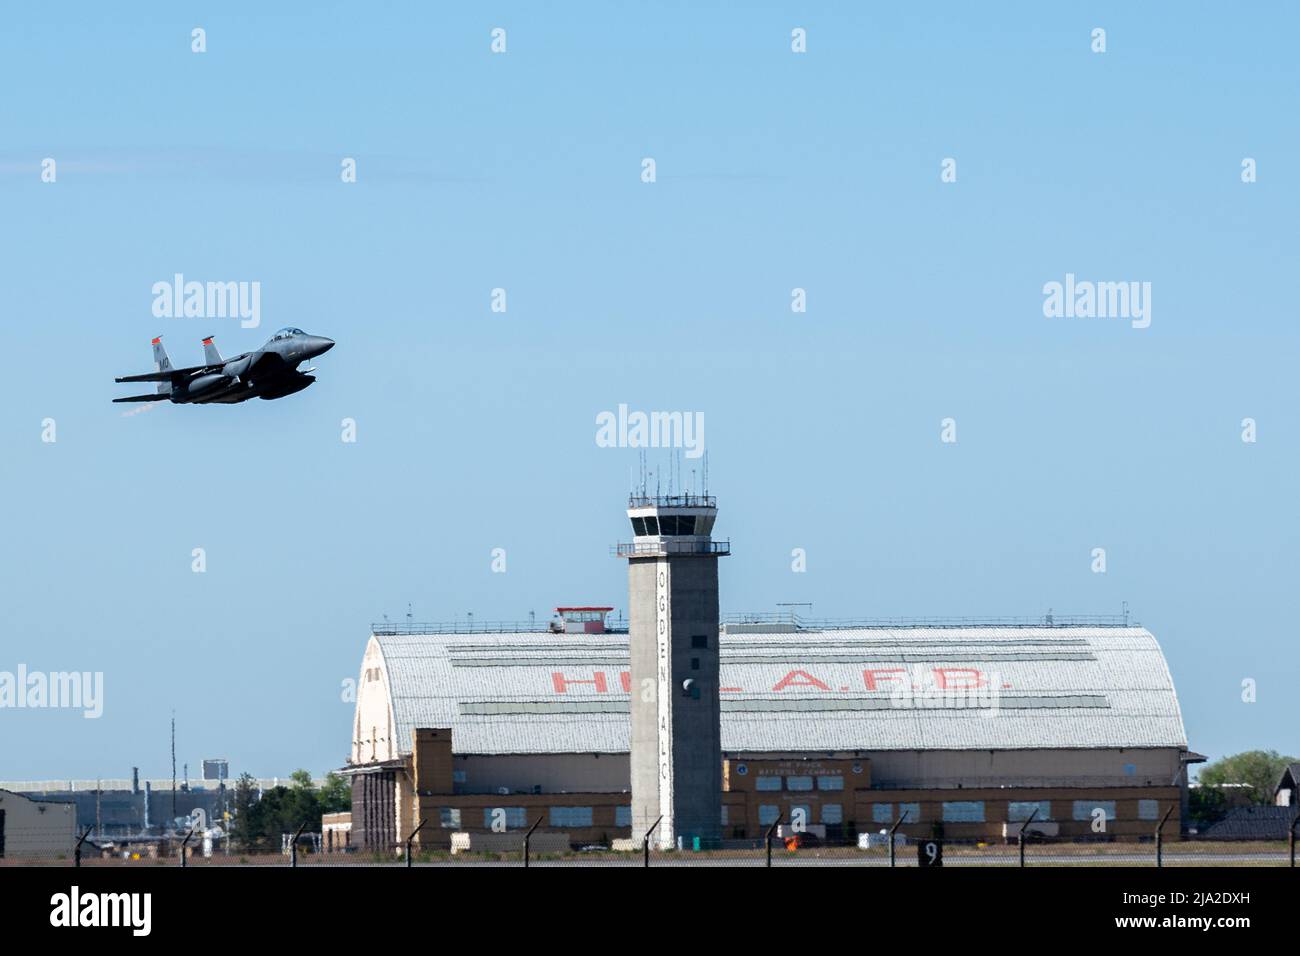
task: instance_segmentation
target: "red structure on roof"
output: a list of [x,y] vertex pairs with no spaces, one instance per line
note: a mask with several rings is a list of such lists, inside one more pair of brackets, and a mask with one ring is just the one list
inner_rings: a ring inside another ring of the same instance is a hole
[[561,617],[563,624],[562,631],[566,633],[602,634],[606,632],[605,615],[614,608],[602,606],[570,606],[556,608],[556,613]]

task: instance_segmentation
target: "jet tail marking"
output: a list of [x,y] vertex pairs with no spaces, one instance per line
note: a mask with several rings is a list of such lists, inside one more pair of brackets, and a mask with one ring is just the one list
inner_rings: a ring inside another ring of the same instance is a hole
[[[167,373],[173,371],[173,366],[161,341],[161,335],[152,340],[153,355],[158,372]],[[157,387],[157,395],[164,396],[169,395],[172,388],[170,379],[164,381],[160,381]]]
[[215,346],[213,337],[209,336],[202,340],[205,362],[209,365],[223,365],[224,361],[217,347]]

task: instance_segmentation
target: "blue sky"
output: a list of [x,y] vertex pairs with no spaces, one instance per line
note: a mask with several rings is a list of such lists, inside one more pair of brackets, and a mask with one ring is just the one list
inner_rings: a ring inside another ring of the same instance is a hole
[[[0,779],[167,774],[169,717],[177,714],[179,761],[219,755],[260,776],[345,762],[351,712],[339,685],[357,673],[370,621],[389,616],[522,620],[562,603],[626,604],[625,568],[607,550],[626,535],[623,501],[636,451],[595,446],[595,415],[618,407],[703,412],[720,533],[734,542],[721,582],[728,612],[810,600],[818,617],[1116,613],[1124,600],[1162,642],[1179,692],[1191,748],[1213,756],[1259,747],[1298,751],[1296,422],[1297,12],[1293,5],[1129,4],[754,4],[704,4],[327,4],[308,14],[244,3],[11,8],[0,31],[0,171],[5,529],[0,545],[0,669],[104,671],[104,717],[68,711],[4,711]],[[149,338],[161,332],[175,364],[197,364],[207,333],[228,354],[257,347],[282,324],[337,339],[313,388],[283,401],[123,412],[113,376],[150,370]],[[260,281],[263,323],[153,317],[151,285],[180,271],[190,279]],[[1065,277],[1152,283],[1152,322],[1044,318],[1042,285]],[[791,28],[807,29],[808,53],[790,53]],[[492,28],[506,28],[508,53],[490,54]],[[341,158],[357,159],[358,182],[340,182]],[[944,417],[957,420],[957,444],[939,442]],[[807,313],[791,313],[792,288],[807,289]],[[57,183],[40,182],[42,158],[57,160]],[[190,52],[193,27],[207,30],[207,53]],[[940,183],[943,158],[957,160],[957,183]],[[807,574],[789,570],[794,547],[808,552]],[[488,308],[495,287],[508,290],[506,314]],[[1107,549],[1107,574],[1091,572],[1093,548]],[[1257,160],[1258,182],[1241,182],[1242,158]],[[1092,28],[1106,28],[1107,52],[1090,51]],[[642,158],[656,159],[657,182],[640,182]],[[194,547],[207,550],[207,573],[190,572]],[[495,547],[507,549],[508,573],[490,571]],[[357,442],[340,441],[341,419],[356,419]],[[1240,441],[1244,417],[1257,420],[1258,442]],[[56,420],[57,443],[41,442],[43,419]],[[1242,680],[1257,681],[1257,702],[1242,703]]]

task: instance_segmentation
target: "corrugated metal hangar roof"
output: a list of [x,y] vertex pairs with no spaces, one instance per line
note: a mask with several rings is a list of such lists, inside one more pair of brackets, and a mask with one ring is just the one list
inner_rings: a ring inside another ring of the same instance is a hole
[[[721,635],[722,745],[724,752],[815,752],[838,751],[1187,747],[1173,682],[1158,643],[1144,627],[1043,627],[805,629],[790,633]],[[476,754],[621,753],[629,751],[628,636],[520,633],[483,634],[372,635],[383,657],[399,749],[409,753],[414,728],[452,727],[455,752]]]

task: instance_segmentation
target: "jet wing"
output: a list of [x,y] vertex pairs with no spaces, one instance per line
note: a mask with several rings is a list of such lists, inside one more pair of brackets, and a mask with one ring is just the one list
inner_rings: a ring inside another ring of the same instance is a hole
[[193,374],[208,371],[218,371],[222,366],[206,366],[201,366],[167,370],[131,376],[119,377],[114,380],[118,383],[149,382],[173,382],[179,379],[188,377]]

